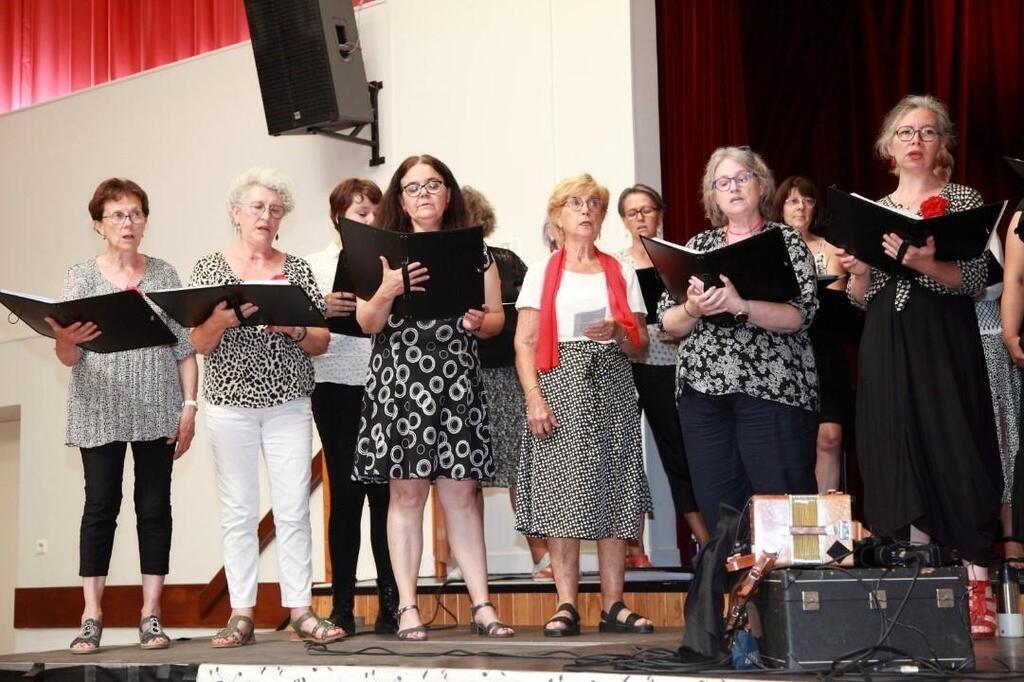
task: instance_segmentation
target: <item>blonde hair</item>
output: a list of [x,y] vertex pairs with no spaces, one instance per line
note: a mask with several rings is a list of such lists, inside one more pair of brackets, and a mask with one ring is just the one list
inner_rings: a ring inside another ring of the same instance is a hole
[[468,225],[482,225],[484,238],[490,236],[496,227],[496,216],[492,205],[489,201],[480,191],[469,185],[465,185],[461,187],[466,209]]
[[[930,111],[936,117],[936,125],[939,135],[939,150],[936,158],[952,169],[951,151],[955,144],[955,134],[953,125],[946,106],[939,100],[931,95],[906,95],[886,115],[875,142],[874,149],[877,156],[884,161],[889,161],[893,158],[886,148],[889,142],[895,134],[898,122],[908,113],[917,109],[924,109]],[[891,168],[890,172],[897,174],[899,169]],[[951,161],[948,165],[944,163],[947,159]]]
[[720,163],[729,158],[755,174],[761,187],[761,193],[758,205],[761,216],[768,220],[771,213],[771,205],[775,190],[775,184],[773,174],[761,156],[748,148],[727,146],[716,149],[711,155],[706,165],[702,181],[702,201],[706,216],[714,228],[726,225],[728,220],[716,202],[716,191],[713,185],[715,178],[715,171]]
[[598,198],[601,203],[601,219],[597,226],[596,234],[599,238],[604,218],[607,213],[609,202],[609,192],[607,188],[601,185],[588,173],[582,173],[577,175],[568,177],[556,184],[548,201],[547,214],[550,225],[549,231],[551,236],[560,247],[565,242],[564,230],[558,223],[555,218],[570,197],[591,194]]

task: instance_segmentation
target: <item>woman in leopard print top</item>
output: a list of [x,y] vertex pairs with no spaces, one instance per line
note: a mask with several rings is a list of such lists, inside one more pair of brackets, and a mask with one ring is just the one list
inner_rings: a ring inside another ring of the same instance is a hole
[[[282,606],[291,610],[292,625],[302,638],[324,643],[342,638],[346,632],[311,613],[312,547],[308,500],[311,471],[312,427],[310,396],[316,383],[310,356],[325,352],[330,335],[326,328],[242,326],[234,310],[222,301],[205,322],[192,330],[191,339],[196,351],[206,356],[204,390],[207,406],[207,423],[215,458],[222,514],[224,561],[232,611],[228,625],[213,637],[214,648],[236,647],[252,641],[258,570],[259,472],[257,454],[262,450],[269,479],[277,540]],[[273,248],[282,219],[294,206],[290,181],[275,170],[254,168],[237,178],[228,196],[228,210],[239,239],[227,249],[201,258],[193,270],[190,285],[197,286],[239,283],[248,280],[285,279],[300,286],[323,313],[323,299],[310,266],[303,260]],[[241,316],[249,317],[257,310],[251,302],[240,305]]]

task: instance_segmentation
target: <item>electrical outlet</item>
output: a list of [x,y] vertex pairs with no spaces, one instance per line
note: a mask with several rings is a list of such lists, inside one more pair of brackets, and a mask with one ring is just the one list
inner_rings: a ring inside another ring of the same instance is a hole
[[43,539],[37,539],[35,545],[35,553],[38,555],[45,555],[48,550],[48,544],[47,540]]

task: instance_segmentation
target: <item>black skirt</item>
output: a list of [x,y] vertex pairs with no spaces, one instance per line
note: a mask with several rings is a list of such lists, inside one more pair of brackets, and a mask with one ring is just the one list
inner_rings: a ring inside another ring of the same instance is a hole
[[898,279],[894,278],[869,302],[860,349],[860,367],[856,411],[856,433],[860,470],[864,481],[865,519],[875,532],[891,536],[911,524],[932,536],[933,541],[959,550],[965,559],[983,563],[991,553],[1000,501],[1001,471],[988,379],[973,302],[968,296],[936,294],[914,283],[904,309],[898,312],[894,306]]

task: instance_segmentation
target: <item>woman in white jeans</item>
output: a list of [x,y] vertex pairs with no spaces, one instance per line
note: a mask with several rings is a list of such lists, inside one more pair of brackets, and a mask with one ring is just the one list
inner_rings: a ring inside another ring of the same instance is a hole
[[[269,480],[276,531],[282,606],[290,610],[293,629],[303,638],[324,644],[342,638],[346,633],[311,612],[312,550],[309,504],[312,439],[310,396],[314,387],[314,372],[309,356],[324,353],[330,336],[326,328],[241,326],[235,311],[222,301],[207,320],[192,331],[191,339],[196,351],[206,356],[204,394],[207,404],[207,425],[214,451],[221,508],[224,560],[232,613],[227,625],[212,638],[214,648],[238,647],[254,641],[253,612],[257,595],[259,498],[258,455],[262,449]],[[239,239],[228,249],[201,258],[193,270],[190,286],[229,284],[250,280],[284,279],[301,286],[323,312],[323,301],[311,268],[305,261],[273,248],[282,219],[294,206],[291,184],[286,177],[270,169],[254,168],[237,178],[228,193],[228,211]],[[249,318],[257,309],[252,303],[242,303],[239,315]]]

